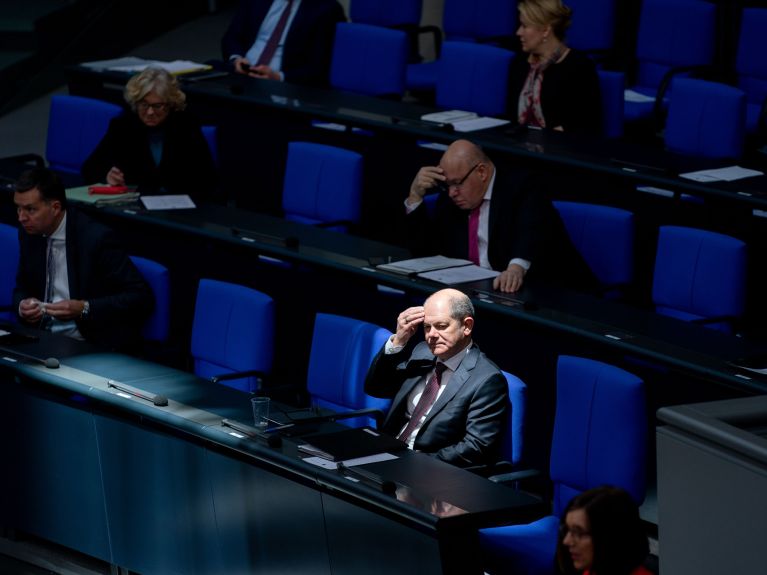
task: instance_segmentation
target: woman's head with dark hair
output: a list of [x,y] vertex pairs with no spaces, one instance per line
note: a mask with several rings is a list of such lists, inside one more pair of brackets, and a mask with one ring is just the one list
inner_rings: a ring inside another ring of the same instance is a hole
[[557,562],[562,573],[577,573],[588,569],[591,575],[628,575],[643,562],[649,551],[648,539],[641,522],[637,504],[625,490],[610,486],[604,486],[586,491],[572,499],[565,510],[561,521],[557,549]]

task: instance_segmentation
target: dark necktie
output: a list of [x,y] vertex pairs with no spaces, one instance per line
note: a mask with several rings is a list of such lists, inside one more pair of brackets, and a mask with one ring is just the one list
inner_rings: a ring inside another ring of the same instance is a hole
[[262,65],[268,65],[271,61],[282,37],[289,17],[291,12],[292,4],[293,0],[288,0],[287,4],[278,21],[277,24],[267,42],[255,66]]
[[476,265],[480,265],[479,248],[478,234],[480,210],[481,204],[472,210],[469,216],[468,235],[468,249],[469,259]]
[[436,363],[434,372],[427,383],[415,408],[406,427],[398,437],[399,440],[407,442],[410,436],[419,423],[421,419],[435,401],[441,381],[442,374],[446,368],[445,363]]

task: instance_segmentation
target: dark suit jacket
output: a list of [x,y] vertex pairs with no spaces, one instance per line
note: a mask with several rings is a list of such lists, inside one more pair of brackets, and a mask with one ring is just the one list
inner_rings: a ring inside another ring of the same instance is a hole
[[[545,70],[541,91],[541,105],[547,128],[562,126],[565,131],[600,136],[602,132],[602,112],[599,80],[595,64],[588,56],[572,48],[566,58],[561,62],[552,65]],[[509,74],[507,110],[508,117],[516,122],[518,118],[518,107],[519,97],[530,69],[526,55],[522,54],[512,61]]]
[[[110,231],[72,208],[67,208],[66,247],[70,299],[88,300],[90,304],[89,318],[76,321],[80,332],[86,340],[112,348],[123,347],[138,340],[140,329],[153,308],[154,300],[151,290],[129,258],[116,244]],[[14,310],[24,298],[34,297],[43,301],[45,291],[47,238],[42,236],[32,236],[19,229],[20,258],[14,295]]]
[[[440,459],[458,466],[483,465],[497,461],[504,428],[508,421],[510,406],[507,383],[497,366],[474,345],[464,358],[426,418],[415,439],[414,449],[433,454]],[[398,434],[406,421],[407,398],[421,378],[433,369],[435,358],[425,342],[420,342],[409,357],[407,351],[386,355],[383,348],[373,361],[365,382],[365,392],[376,397],[393,398],[392,406],[383,424],[382,430],[392,435]]]
[[[535,179],[522,170],[499,171],[496,165],[496,177],[490,205],[488,249],[488,258],[493,270],[504,271],[512,258],[521,258],[532,262],[526,282],[542,281],[563,285],[584,291],[595,291],[598,282],[572,243],[558,214]],[[446,194],[439,194],[433,218],[429,217],[424,203],[406,217],[410,249],[417,255],[436,255],[468,259],[468,211],[457,208]]]
[[[336,23],[346,21],[343,9],[336,0],[302,0],[285,39],[281,70],[285,81],[301,84],[326,85],[328,81]],[[234,17],[222,39],[222,51],[225,62],[233,55],[244,56],[254,43],[259,29],[273,0],[241,0]]]
[[115,165],[124,172],[127,185],[137,185],[142,194],[158,193],[161,188],[172,194],[188,194],[196,199],[204,199],[211,196],[216,186],[216,171],[207,142],[202,134],[199,122],[183,110],[170,113],[162,126],[164,133],[162,158],[159,165],[154,164],[149,141],[149,128],[142,123],[136,114],[127,112],[111,120],[107,133],[83,165],[81,172],[85,183],[105,182],[107,172]]

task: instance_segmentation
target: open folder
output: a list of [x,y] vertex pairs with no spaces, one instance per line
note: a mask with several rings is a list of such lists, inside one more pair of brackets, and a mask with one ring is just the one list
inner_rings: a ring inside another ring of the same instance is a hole
[[416,276],[449,285],[492,278],[498,276],[499,272],[478,266],[468,260],[438,255],[411,259],[375,266],[380,270],[407,275]]
[[356,428],[304,437],[305,443],[298,445],[298,449],[305,453],[334,461],[344,461],[386,452],[396,452],[406,448],[406,444],[400,440],[367,427],[362,428]]

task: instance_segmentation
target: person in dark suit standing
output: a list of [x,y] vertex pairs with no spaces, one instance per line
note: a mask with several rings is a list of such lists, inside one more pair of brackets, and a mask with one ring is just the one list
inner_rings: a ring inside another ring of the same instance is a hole
[[[408,241],[412,251],[418,255],[441,255],[472,260],[479,266],[499,271],[500,275],[494,279],[493,288],[505,292],[517,292],[530,275],[535,278],[585,291],[594,291],[597,282],[587,265],[570,241],[561,219],[541,189],[534,190],[533,186],[540,182],[523,170],[499,170],[479,146],[467,140],[457,140],[448,147],[437,166],[422,167],[414,178],[405,204]],[[433,215],[429,214],[424,199],[427,192],[440,190]]]
[[[398,315],[396,331],[373,361],[365,380],[365,392],[376,397],[394,398],[392,404],[382,426],[382,430],[406,442],[410,448],[431,454],[444,461],[462,467],[492,464],[498,457],[503,430],[507,423],[510,409],[507,383],[499,368],[473,343],[474,309],[470,299],[462,292],[452,289],[444,289],[431,295],[422,306],[410,307]],[[404,347],[422,325],[426,340],[417,344],[410,354]]]
[[210,198],[216,187],[216,170],[207,141],[203,135],[199,121],[185,110],[186,96],[180,89],[174,76],[161,68],[149,68],[129,79],[124,91],[124,97],[131,110],[113,119],[104,137],[82,166],[81,173],[86,184],[107,182],[113,186],[136,185],[142,195],[162,193],[187,194],[198,200]]
[[125,348],[138,341],[141,327],[153,308],[154,300],[151,289],[128,257],[116,244],[109,230],[73,209],[67,209],[64,187],[58,177],[50,170],[39,168],[24,172],[16,183],[14,197],[21,228],[19,232],[20,256],[13,302],[22,322],[112,348]]
[[342,6],[335,0],[241,0],[234,16],[222,40],[222,49],[224,60],[230,62],[235,72],[256,78],[269,79],[307,85],[326,85],[328,80],[336,24],[346,20]]

